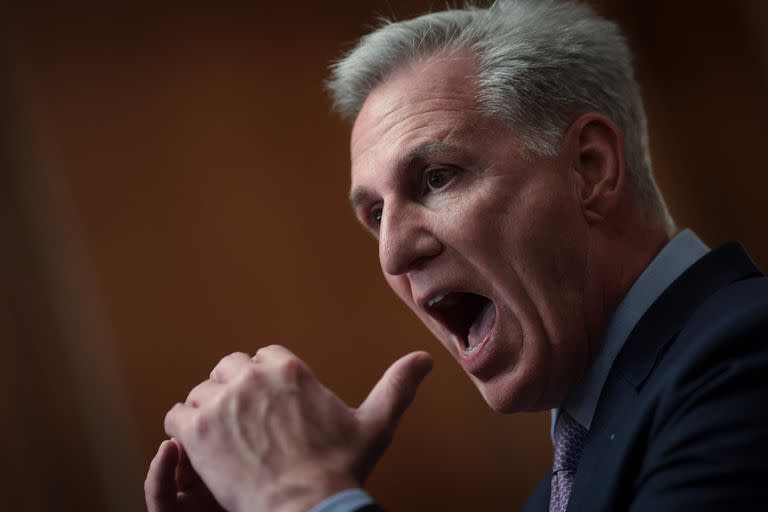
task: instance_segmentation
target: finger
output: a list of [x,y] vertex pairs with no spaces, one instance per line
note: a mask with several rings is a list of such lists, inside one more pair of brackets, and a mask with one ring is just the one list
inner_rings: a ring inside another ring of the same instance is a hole
[[215,499],[209,490],[203,486],[180,493],[178,496],[179,509],[183,511],[208,512],[227,512]]
[[292,352],[286,348],[280,345],[271,345],[261,348],[257,351],[253,358],[254,361],[261,363],[278,363],[287,359],[298,359],[298,357]]
[[313,375],[311,369],[297,356],[285,347],[278,345],[272,345],[259,349],[253,359],[259,368],[267,370],[267,372],[277,376],[283,382],[287,380],[302,379]]
[[172,512],[175,505],[177,491],[175,473],[179,458],[178,452],[175,444],[169,440],[165,440],[160,445],[157,453],[151,462],[144,486],[145,496],[148,512]]
[[176,403],[169,411],[166,415],[164,421],[164,427],[166,432],[169,436],[179,439],[183,442],[185,438],[186,431],[185,427],[192,426],[197,410],[182,403]]
[[431,355],[425,352],[413,352],[395,361],[386,371],[371,391],[366,399],[357,410],[357,415],[360,420],[374,436],[393,432],[400,418],[412,401],[421,382],[433,367],[434,362]]
[[171,440],[177,447],[179,458],[175,473],[175,479],[178,490],[184,492],[204,485],[198,474],[192,466],[186,453],[181,443],[177,439],[173,438]]
[[215,396],[219,394],[222,387],[221,384],[208,380],[199,384],[191,390],[185,402],[185,404],[191,407],[198,407],[203,403],[210,402]]
[[180,492],[176,495],[181,510],[213,512],[225,512],[215,499],[206,485],[192,466],[186,453],[181,443],[176,438],[170,439],[175,443],[179,451],[179,461],[176,472],[176,480],[177,486]]
[[210,379],[215,382],[224,383],[239,373],[244,364],[251,364],[251,356],[242,352],[236,352],[223,357],[212,371],[210,375]]

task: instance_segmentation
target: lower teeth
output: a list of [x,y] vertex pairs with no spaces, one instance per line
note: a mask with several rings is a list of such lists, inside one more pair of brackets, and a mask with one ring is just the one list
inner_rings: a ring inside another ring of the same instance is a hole
[[473,347],[468,347],[465,351],[466,354],[471,354],[475,352],[478,349],[479,345],[477,345]]

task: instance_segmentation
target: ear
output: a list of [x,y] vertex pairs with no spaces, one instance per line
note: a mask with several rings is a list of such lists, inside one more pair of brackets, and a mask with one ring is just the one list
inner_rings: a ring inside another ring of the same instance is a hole
[[582,206],[582,210],[588,223],[592,224],[604,221],[618,208],[625,184],[625,161],[623,136],[616,124],[604,115],[596,113],[588,113],[580,116],[567,130],[564,141],[567,145],[573,173],[575,191]]

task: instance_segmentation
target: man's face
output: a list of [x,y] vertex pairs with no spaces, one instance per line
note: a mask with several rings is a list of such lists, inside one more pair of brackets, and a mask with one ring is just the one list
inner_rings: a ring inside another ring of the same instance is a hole
[[387,282],[462,365],[492,408],[505,412],[540,409],[556,405],[585,368],[588,354],[583,298],[588,234],[569,161],[565,156],[523,158],[516,133],[504,123],[476,114],[473,82],[475,74],[473,63],[464,53],[412,62],[375,88],[368,97],[354,125],[351,142],[352,172],[352,200],[358,219],[378,238],[380,263]]

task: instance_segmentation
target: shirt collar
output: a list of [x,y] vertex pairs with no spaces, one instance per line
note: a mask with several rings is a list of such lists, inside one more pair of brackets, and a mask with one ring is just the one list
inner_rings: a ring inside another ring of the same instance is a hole
[[[685,229],[672,238],[644,270],[621,301],[607,324],[602,336],[598,351],[583,378],[569,394],[561,406],[579,423],[586,428],[590,428],[600,395],[606,379],[616,357],[637,323],[659,296],[686,270],[710,250],[691,229]],[[552,409],[551,435],[554,440],[554,428],[557,419],[558,409]]]

